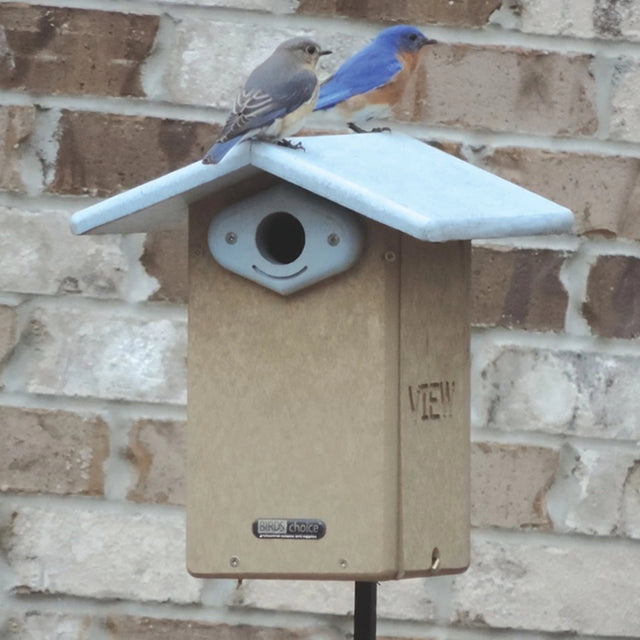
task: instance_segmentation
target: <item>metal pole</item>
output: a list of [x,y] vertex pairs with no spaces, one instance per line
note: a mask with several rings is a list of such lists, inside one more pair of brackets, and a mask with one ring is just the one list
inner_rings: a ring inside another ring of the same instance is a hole
[[376,636],[376,606],[377,586],[377,582],[355,582],[354,630],[354,640],[375,640]]

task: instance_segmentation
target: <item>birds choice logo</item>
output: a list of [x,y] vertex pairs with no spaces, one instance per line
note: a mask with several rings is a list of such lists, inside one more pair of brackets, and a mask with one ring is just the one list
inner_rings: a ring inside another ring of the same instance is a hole
[[326,525],[322,520],[316,519],[294,519],[272,518],[259,518],[253,522],[252,529],[254,536],[260,539],[289,539],[312,540],[322,539],[326,532]]

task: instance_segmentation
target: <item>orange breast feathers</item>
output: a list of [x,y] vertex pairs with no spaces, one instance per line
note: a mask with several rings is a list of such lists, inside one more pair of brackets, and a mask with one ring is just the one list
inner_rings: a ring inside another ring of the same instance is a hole
[[362,94],[351,97],[338,106],[338,110],[346,115],[351,114],[371,112],[370,117],[382,116],[385,110],[390,111],[392,107],[400,102],[408,82],[418,64],[420,52],[402,53],[397,56],[402,63],[403,67],[389,82],[382,86]]

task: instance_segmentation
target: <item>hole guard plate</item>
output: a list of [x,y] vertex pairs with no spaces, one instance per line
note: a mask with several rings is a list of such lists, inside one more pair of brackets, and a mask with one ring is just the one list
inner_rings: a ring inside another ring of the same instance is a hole
[[[211,253],[220,266],[283,295],[288,295],[348,269],[358,260],[363,244],[363,228],[355,213],[328,200],[295,186],[283,183],[231,205],[222,211],[212,220],[208,234],[208,242]],[[287,263],[272,259],[261,250],[257,241],[258,227],[263,220],[274,213],[286,213],[292,216],[302,225],[304,232],[304,245],[298,257]]]

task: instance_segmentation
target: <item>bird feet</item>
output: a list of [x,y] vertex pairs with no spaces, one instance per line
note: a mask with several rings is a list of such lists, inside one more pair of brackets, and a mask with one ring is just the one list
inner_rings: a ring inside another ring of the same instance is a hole
[[350,129],[356,133],[392,132],[389,127],[376,127],[369,130],[364,129],[352,122],[347,123],[347,125]]
[[276,142],[277,145],[293,149],[307,151],[301,142],[294,143],[287,139],[281,139]]

